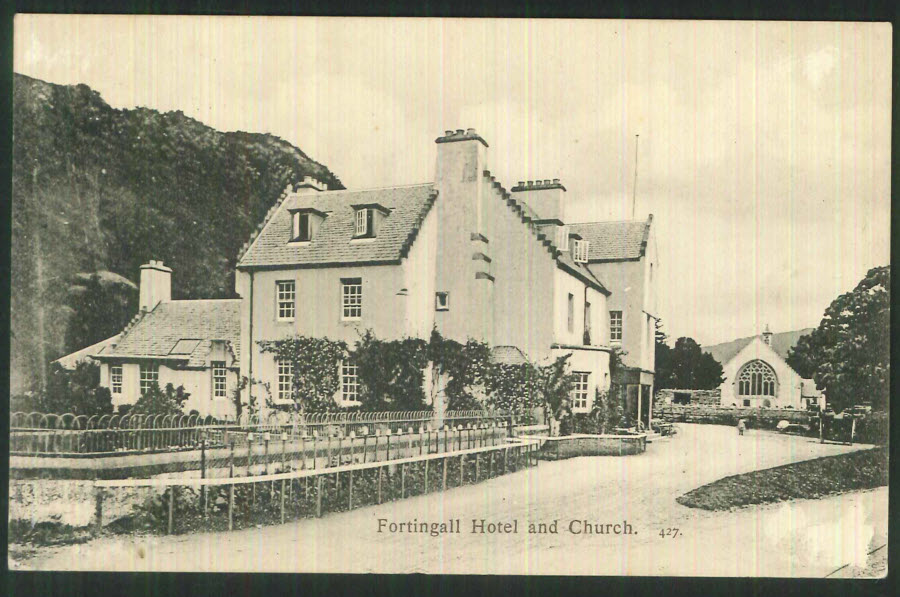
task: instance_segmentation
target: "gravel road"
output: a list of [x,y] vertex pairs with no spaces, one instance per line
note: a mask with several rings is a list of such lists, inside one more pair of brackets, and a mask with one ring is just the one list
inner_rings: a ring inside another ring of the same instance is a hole
[[[674,499],[691,489],[726,476],[866,447],[822,444],[807,438],[753,430],[740,438],[734,428],[710,425],[679,424],[679,435],[652,443],[645,454],[631,457],[590,457],[551,462],[473,486],[283,525],[232,532],[170,537],[109,537],[78,545],[42,550],[23,562],[10,561],[11,568],[71,570],[337,572],[612,575],[822,576],[853,560],[855,566],[865,566],[865,554],[887,535],[887,489],[724,512],[708,512],[680,506]],[[460,532],[437,535],[384,530],[392,523],[457,521]],[[530,523],[552,526],[555,520],[558,533],[528,533]],[[472,532],[482,519],[486,531],[497,522],[497,533]]]

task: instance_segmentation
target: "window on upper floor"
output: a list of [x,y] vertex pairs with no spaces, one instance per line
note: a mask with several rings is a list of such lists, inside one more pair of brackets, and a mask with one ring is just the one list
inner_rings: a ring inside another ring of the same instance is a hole
[[112,394],[121,394],[123,389],[123,365],[110,365],[110,388]]
[[573,383],[570,396],[571,398],[573,411],[588,411],[590,406],[589,395],[589,382],[590,372],[573,372]]
[[277,398],[279,402],[285,403],[292,401],[293,371],[293,362],[289,360],[284,360],[276,359],[277,373]]
[[610,326],[610,341],[614,343],[621,343],[623,338],[623,313],[619,310],[609,312]]
[[361,319],[362,311],[362,282],[361,278],[345,278],[341,280],[342,290],[342,320],[357,320]]
[[292,229],[291,240],[295,242],[305,242],[311,240],[311,218],[309,213],[297,212],[292,212]]
[[278,321],[293,321],[295,317],[295,280],[284,280],[282,281],[276,281],[276,301],[277,317]]
[[158,385],[159,375],[159,371],[158,364],[152,363],[140,365],[139,388],[141,395],[145,395]]
[[574,261],[580,263],[587,263],[588,259],[589,241],[583,240],[573,240],[572,255]]
[[449,311],[449,292],[436,292],[435,297],[435,309],[438,311]]
[[586,346],[591,344],[591,303],[586,300],[584,308],[584,325],[583,342]]
[[213,398],[225,398],[227,395],[227,371],[225,361],[211,361],[212,377],[212,394]]
[[567,297],[567,328],[569,332],[574,332],[574,294],[569,293]]

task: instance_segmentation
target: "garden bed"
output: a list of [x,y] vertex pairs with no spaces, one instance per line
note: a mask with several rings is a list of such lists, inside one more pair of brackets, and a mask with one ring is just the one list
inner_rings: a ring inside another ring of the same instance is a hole
[[677,498],[678,503],[688,507],[709,510],[728,510],[745,506],[801,499],[817,498],[829,495],[884,486],[888,484],[888,454],[886,446],[815,459],[723,478],[693,490]]
[[567,436],[531,436],[531,438],[543,442],[539,457],[549,460],[556,460],[581,456],[620,456],[640,454],[646,451],[646,435],[642,434],[630,435],[595,434],[574,434]]

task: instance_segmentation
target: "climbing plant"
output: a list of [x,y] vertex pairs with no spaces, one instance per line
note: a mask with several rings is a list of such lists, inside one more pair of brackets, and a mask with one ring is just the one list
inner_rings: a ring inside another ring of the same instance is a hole
[[445,407],[449,410],[479,409],[485,407],[480,398],[485,394],[484,387],[490,364],[490,349],[485,343],[470,339],[464,344],[442,337],[438,331],[433,329],[427,349],[428,359],[433,368],[432,403],[434,405],[434,395],[442,391],[447,398]]
[[508,364],[496,363],[491,366],[486,381],[487,398],[489,406],[495,409],[519,411],[543,405],[541,369],[529,362],[520,364]]
[[355,348],[350,356],[350,362],[356,365],[359,387],[359,399],[366,410],[425,410],[429,408],[426,403],[423,385],[424,379],[424,371],[428,365],[427,343],[423,340],[416,338],[408,338],[392,341],[378,340],[371,331],[367,330],[356,344]]
[[290,361],[293,367],[292,391],[293,407],[302,412],[323,412],[339,410],[333,398],[340,388],[338,363],[348,357],[348,348],[345,342],[302,336],[295,336],[290,338],[277,340],[264,340],[258,342],[262,352],[273,354],[277,360]]

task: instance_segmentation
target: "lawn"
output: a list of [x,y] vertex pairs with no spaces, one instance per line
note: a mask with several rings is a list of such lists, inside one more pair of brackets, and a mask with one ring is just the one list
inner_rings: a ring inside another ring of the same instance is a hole
[[818,497],[846,492],[886,486],[888,482],[888,447],[881,447],[814,459],[727,477],[699,487],[677,498],[677,502],[685,506],[707,510],[728,510],[744,506]]

